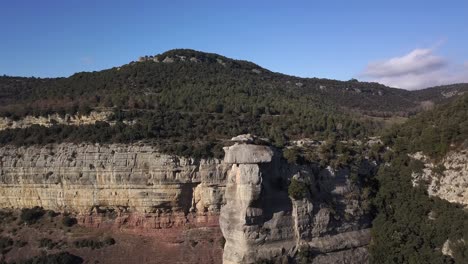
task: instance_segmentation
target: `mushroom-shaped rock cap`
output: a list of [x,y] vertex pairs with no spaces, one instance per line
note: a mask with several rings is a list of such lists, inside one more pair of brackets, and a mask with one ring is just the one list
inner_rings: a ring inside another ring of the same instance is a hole
[[263,145],[243,144],[236,144],[229,147],[224,148],[225,153],[224,162],[228,164],[246,164],[267,163],[271,162],[274,154],[272,149],[268,146]]
[[243,134],[232,138],[231,141],[233,141],[239,143],[245,143],[249,144],[254,143],[254,141],[256,138],[256,136],[249,134]]

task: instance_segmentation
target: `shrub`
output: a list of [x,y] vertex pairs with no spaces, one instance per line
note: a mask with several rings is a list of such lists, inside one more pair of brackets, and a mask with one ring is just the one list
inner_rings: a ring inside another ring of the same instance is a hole
[[37,256],[27,260],[22,263],[26,264],[79,264],[83,263],[84,260],[80,257],[75,255],[73,255],[67,252],[61,252],[59,253],[42,256]]
[[18,239],[15,243],[16,246],[20,248],[25,246],[29,243],[27,241],[19,240]]
[[28,224],[33,224],[41,218],[45,213],[45,212],[42,207],[41,207],[35,206],[37,207],[29,208],[25,208],[21,210],[21,214],[20,217],[22,221]]
[[304,264],[311,263],[313,256],[312,252],[309,247],[304,246],[300,248],[296,256],[296,262],[299,264]]
[[77,219],[69,216],[64,216],[62,220],[62,223],[64,226],[71,227],[76,224],[77,224]]
[[47,217],[48,215],[51,219],[52,218],[58,215],[58,213],[56,213],[56,212],[52,210],[48,210],[47,213]]
[[51,239],[47,238],[43,238],[39,240],[39,247],[42,248],[46,248],[50,250],[54,248],[56,245],[57,247],[57,243],[53,242]]
[[7,224],[15,220],[17,220],[11,211],[2,211],[4,210],[0,211],[0,224],[5,223]]
[[439,175],[443,175],[446,169],[444,165],[442,164],[440,164],[436,166],[432,169],[432,172]]
[[299,164],[301,160],[301,157],[299,149],[296,147],[291,147],[293,148],[288,148],[284,149],[283,153],[283,157],[291,164]]
[[308,188],[307,184],[303,182],[296,179],[292,179],[290,184],[288,188],[288,194],[295,200],[300,200],[306,197],[308,192]]
[[110,237],[106,237],[103,242],[105,243],[103,244],[110,245],[114,245],[116,242],[114,238]]
[[419,160],[413,159],[411,159],[409,163],[409,166],[412,171],[416,173],[422,173],[425,166],[423,162]]
[[73,242],[74,246],[78,248],[85,248],[98,249],[102,248],[106,246],[114,245],[117,242],[111,237],[107,237],[102,241],[90,239],[85,239],[77,240]]
[[11,238],[7,237],[0,237],[0,250],[3,251],[8,248],[12,246],[13,244],[13,240]]

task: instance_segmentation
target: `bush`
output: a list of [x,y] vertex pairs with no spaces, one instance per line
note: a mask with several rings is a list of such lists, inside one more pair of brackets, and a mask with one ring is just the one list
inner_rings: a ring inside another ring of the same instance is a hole
[[77,224],[77,219],[69,216],[64,216],[62,220],[62,224],[67,227],[71,227],[76,224]]
[[114,238],[110,237],[106,237],[103,242],[105,243],[103,244],[110,245],[114,245],[116,242]]
[[102,241],[90,239],[85,239],[77,240],[73,242],[74,246],[78,248],[85,248],[98,249],[102,248],[106,246],[114,245],[117,242],[111,237],[107,237]]
[[12,246],[13,244],[13,240],[11,238],[7,237],[0,237],[0,249],[2,252],[6,249]]
[[51,239],[47,238],[43,238],[39,240],[39,247],[42,248],[46,248],[50,250],[54,248],[56,245],[57,247],[57,243],[53,242]]
[[4,224],[2,223],[9,224],[11,222],[16,220],[16,218],[11,211],[2,211],[4,210],[0,211],[0,224]]
[[314,255],[313,254],[312,250],[306,246],[302,246],[299,250],[296,256],[296,262],[299,264],[304,264],[311,263]]
[[432,172],[439,175],[443,175],[446,169],[444,165],[442,164],[440,164],[436,166],[432,169]]
[[29,243],[27,241],[19,240],[18,239],[15,243],[16,246],[20,248],[25,246]]
[[300,164],[302,160],[299,149],[296,147],[291,147],[293,148],[288,148],[284,149],[283,153],[283,157],[291,164]]
[[295,200],[300,200],[306,197],[309,191],[308,188],[307,184],[303,182],[296,179],[292,179],[290,184],[288,188],[288,194]]
[[45,213],[45,212],[42,207],[41,207],[35,206],[37,207],[29,208],[25,208],[21,210],[21,214],[20,217],[22,221],[28,224],[33,224],[41,218]]
[[75,255],[73,255],[67,252],[59,252],[61,253],[52,254],[44,256],[37,256],[27,260],[22,263],[26,264],[79,264],[83,263],[84,260],[80,257]]
[[52,210],[48,210],[47,212],[47,216],[49,216],[51,218],[55,217],[60,214]]

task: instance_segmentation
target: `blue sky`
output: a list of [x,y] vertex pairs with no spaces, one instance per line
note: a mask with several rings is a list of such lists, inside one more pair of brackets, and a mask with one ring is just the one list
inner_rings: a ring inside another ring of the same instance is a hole
[[[76,72],[99,70],[128,63],[142,55],[153,55],[174,48],[188,48],[217,53],[233,58],[250,60],[270,70],[303,77],[319,77],[346,80],[351,78],[378,81],[397,87],[413,89],[428,85],[465,81],[468,73],[468,1],[399,1],[339,1],[335,0],[321,1],[219,1],[132,1],[82,0],[78,1],[48,0],[34,1],[17,0],[2,2],[0,6],[0,23],[2,35],[0,42],[0,74],[43,77],[68,76]],[[408,69],[410,74],[399,73],[394,69]]]

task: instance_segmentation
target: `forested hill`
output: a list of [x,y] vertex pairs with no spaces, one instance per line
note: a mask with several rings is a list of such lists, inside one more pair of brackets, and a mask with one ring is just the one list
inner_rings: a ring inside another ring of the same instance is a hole
[[189,50],[172,50],[159,55],[142,57],[138,61],[103,71],[77,73],[67,78],[40,79],[0,76],[0,117],[7,117],[12,120],[19,120],[26,116],[45,116],[56,113],[62,116],[69,114],[87,114],[92,110],[115,112],[111,119],[118,124],[111,126],[105,122],[72,128],[65,125],[55,125],[49,128],[37,126],[21,129],[8,129],[0,133],[0,144],[42,144],[61,141],[82,142],[130,142],[144,140],[152,140],[170,148],[165,150],[187,155],[205,155],[221,140],[243,133],[252,133],[272,139],[275,144],[281,146],[289,139],[308,137],[322,139],[332,135],[341,138],[354,138],[375,134],[381,127],[381,117],[409,116],[433,105],[449,101],[468,90],[468,85],[464,84],[434,88],[413,92],[388,87],[375,83],[360,82],[356,80],[342,81],[312,78],[300,78],[272,72],[250,62],[230,59],[219,55]]
[[243,113],[268,109],[273,112],[277,111],[274,102],[238,102],[247,97],[281,95],[279,96],[299,95],[312,101],[314,106],[327,106],[355,111],[373,116],[392,115],[411,115],[431,103],[440,103],[468,90],[468,84],[445,86],[414,91],[390,88],[377,83],[360,82],[356,80],[342,81],[313,78],[300,78],[272,72],[250,62],[230,59],[217,54],[205,53],[192,50],[176,49],[154,56],[141,57],[138,62],[132,62],[123,66],[97,72],[87,72],[77,73],[67,78],[39,79],[40,78],[0,77],[0,116],[11,114],[17,115],[40,114],[41,112],[76,111],[77,104],[83,108],[106,107],[119,107],[125,109],[145,109],[170,108],[177,110],[204,112],[211,112],[223,110]]
[[[468,263],[468,248],[466,244],[468,240],[468,212],[462,205],[458,205],[428,194],[426,183],[422,182],[416,188],[412,185],[412,173],[420,173],[425,166],[421,161],[410,158],[411,153],[421,152],[437,161],[450,151],[457,151],[464,153],[468,146],[468,94],[448,104],[441,106],[410,119],[404,124],[396,127],[387,133],[383,138],[384,144],[392,149],[386,153],[386,166],[381,166],[377,177],[379,184],[378,192],[374,202],[378,213],[373,223],[371,251],[371,263]],[[452,257],[442,254],[442,249],[448,240]],[[446,169],[441,166],[434,168],[434,172]]]
[[437,159],[442,157],[451,150],[455,150],[461,147],[464,148],[468,147],[468,94],[460,97],[448,104],[437,106],[434,110],[425,112],[408,120],[405,124],[396,126],[389,132],[384,135],[383,139],[386,145],[393,146],[396,152],[414,153],[420,151],[433,159]]

